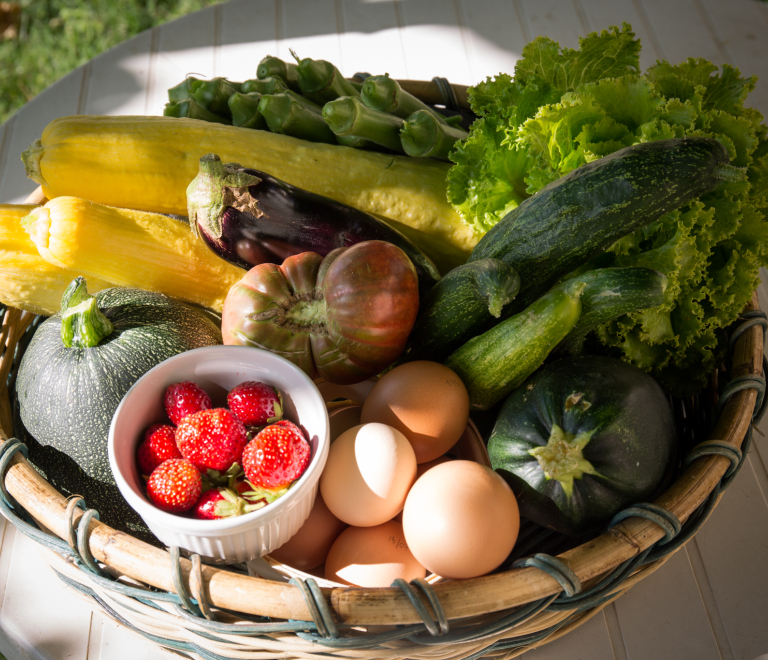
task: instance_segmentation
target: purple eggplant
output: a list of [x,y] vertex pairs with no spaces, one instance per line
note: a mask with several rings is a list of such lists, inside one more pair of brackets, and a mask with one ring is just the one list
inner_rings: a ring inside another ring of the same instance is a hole
[[309,251],[325,256],[334,249],[370,240],[383,240],[397,245],[412,261],[419,277],[420,295],[424,295],[441,277],[433,262],[404,235],[373,215],[323,196],[303,190],[260,171],[222,162],[214,153],[200,158],[200,171],[187,190],[189,221],[194,233],[203,239],[210,249],[229,262],[246,269],[262,263],[281,264],[289,256]]

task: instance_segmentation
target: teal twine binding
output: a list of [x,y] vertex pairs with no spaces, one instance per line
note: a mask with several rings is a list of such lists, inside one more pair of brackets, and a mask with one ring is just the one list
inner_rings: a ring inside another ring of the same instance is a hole
[[746,319],[732,333],[729,340],[729,350],[732,351],[738,338],[748,329],[757,325],[762,327],[764,335],[768,330],[768,315],[763,310],[755,310],[742,313],[739,318]]
[[215,617],[204,595],[203,590],[202,561],[199,554],[193,554],[191,558],[192,562],[192,572],[190,578],[194,575],[198,590],[197,588],[196,598],[198,607],[204,617],[208,620],[215,620]]
[[446,634],[436,637],[424,633],[408,636],[409,641],[415,642],[424,645],[432,645],[458,643],[469,641],[479,641],[486,638],[498,635],[500,632],[517,625],[529,619],[545,609],[557,597],[553,595],[524,605],[502,613],[497,619],[480,625],[470,625],[462,627],[456,627]]
[[610,529],[620,522],[630,517],[641,517],[653,522],[663,529],[665,533],[664,537],[655,544],[658,545],[664,545],[670,541],[680,533],[682,525],[677,517],[669,511],[652,503],[638,503],[616,514],[608,524],[608,529]]
[[440,634],[445,635],[450,632],[450,625],[444,610],[437,595],[430,584],[420,577],[411,581],[410,584],[420,589],[425,595],[429,601],[435,613],[440,630]]
[[698,458],[708,455],[719,455],[728,458],[731,462],[730,466],[723,476],[723,478],[728,478],[738,469],[743,460],[744,453],[737,447],[729,443],[714,439],[705,441],[693,448],[685,458],[682,467],[686,467]]
[[77,548],[77,534],[74,525],[74,517],[75,509],[79,508],[84,512],[87,508],[84,499],[80,496],[73,496],[69,498],[65,514],[67,520],[68,540],[69,545],[73,552],[79,556],[79,552]]
[[445,107],[451,110],[457,111],[461,110],[455,91],[447,79],[443,77],[434,77],[432,80],[437,86]]
[[581,592],[582,588],[581,582],[574,572],[561,560],[546,554],[538,553],[530,557],[519,559],[512,564],[513,568],[533,567],[543,571],[555,579],[560,585],[565,593],[569,597]]
[[28,456],[28,448],[16,438],[10,438],[4,445],[3,455],[0,459],[0,475],[2,475],[2,481],[0,481],[0,490],[5,501],[13,508],[21,508],[12,496],[8,492],[5,485],[5,474],[15,453],[20,451],[26,459]]
[[97,511],[93,509],[87,509],[80,519],[77,530],[77,547],[80,558],[87,569],[96,574],[104,574],[96,562],[90,550],[89,544],[90,530],[89,526],[90,522],[93,518],[99,519],[99,515]]
[[[13,438],[0,444],[0,510],[6,519],[12,522],[17,529],[33,540],[67,558],[72,557],[73,553],[66,542],[39,529],[26,511],[15,502],[5,488],[5,475],[11,459],[12,455],[19,451],[26,456],[26,446],[17,439]],[[16,510],[17,506],[20,512]]]
[[294,577],[289,580],[289,583],[298,587],[305,601],[320,635],[327,638],[336,639],[339,635],[338,630],[326,601],[322,593],[315,580],[311,578],[305,580]]
[[196,604],[192,602],[181,575],[180,551],[178,546],[170,546],[170,553],[173,581],[176,592],[184,608],[191,613],[198,617],[203,618],[202,614]]
[[[413,586],[401,578],[396,578],[390,586],[399,588],[406,596],[411,603],[424,624],[430,635],[437,636],[444,632],[448,632],[447,628],[443,629],[442,625],[439,626],[431,616],[425,606],[421,601]],[[434,600],[437,597],[433,594]]]

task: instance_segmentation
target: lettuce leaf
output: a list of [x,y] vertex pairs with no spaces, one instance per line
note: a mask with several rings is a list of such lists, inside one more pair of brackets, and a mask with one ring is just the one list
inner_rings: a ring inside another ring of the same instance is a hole
[[561,49],[557,43],[545,37],[539,37],[524,47],[523,58],[516,64],[515,81],[510,75],[501,73],[469,89],[469,103],[480,119],[473,123],[467,138],[457,144],[449,157],[454,164],[447,176],[447,192],[449,200],[467,224],[481,236],[529,195],[525,175],[532,165],[526,148],[517,144],[516,130],[528,119],[534,116],[540,108],[559,101],[564,93],[584,83],[599,80],[606,76],[624,75],[638,72],[640,45],[626,22],[621,30],[615,27],[580,39],[580,50]]
[[466,141],[457,145],[450,159],[455,163],[448,176],[449,199],[478,233],[484,233],[528,196],[578,167],[632,144],[684,136],[703,136],[717,138],[728,150],[733,165],[746,169],[746,181],[731,182],[621,239],[584,268],[615,266],[648,266],[665,273],[669,283],[662,306],[627,315],[597,328],[591,345],[651,372],[673,394],[687,394],[699,389],[725,353],[727,330],[752,296],[760,278],[760,268],[768,266],[768,132],[761,113],[743,106],[757,79],[742,77],[736,68],[692,57],[675,66],[661,60],[641,76],[639,68],[640,45],[628,24],[582,38],[578,50],[564,49],[543,36],[526,45],[513,77],[503,73],[469,90],[474,110],[480,116]]

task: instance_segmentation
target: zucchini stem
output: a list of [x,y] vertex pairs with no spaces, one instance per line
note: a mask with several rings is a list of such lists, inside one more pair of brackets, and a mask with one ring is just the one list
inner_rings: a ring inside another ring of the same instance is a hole
[[69,348],[90,348],[98,345],[101,340],[111,335],[114,330],[114,326],[99,308],[95,297],[88,294],[85,279],[78,276],[67,288],[62,298],[61,315],[61,337],[63,345]]
[[720,164],[716,166],[716,177],[724,181],[731,182],[737,182],[747,180],[747,168],[741,168],[728,164]]
[[572,497],[574,480],[580,478],[585,474],[600,475],[591,463],[583,457],[583,451],[589,442],[596,429],[575,435],[565,432],[558,424],[553,424],[547,445],[530,449],[529,453],[536,458],[547,479],[556,479],[560,484],[567,497]]
[[22,152],[21,156],[26,172],[27,177],[44,187],[49,187],[43,176],[40,167],[40,162],[44,152],[41,140],[37,139],[32,143],[28,149]]

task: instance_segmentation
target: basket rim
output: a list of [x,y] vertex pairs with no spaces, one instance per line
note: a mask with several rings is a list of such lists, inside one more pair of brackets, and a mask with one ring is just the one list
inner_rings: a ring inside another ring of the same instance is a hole
[[[512,569],[479,577],[438,583],[432,587],[449,621],[502,611],[558,594],[563,590],[557,579],[533,567]],[[220,567],[204,566],[202,570],[202,588],[211,605],[244,614],[313,622],[313,615],[301,591],[293,585],[237,574]],[[630,517],[593,539],[556,556],[584,583],[609,571],[646,550],[665,537],[666,532],[659,525],[643,518]],[[178,593],[174,583],[170,554],[93,519],[89,523],[89,547],[94,558],[114,570],[136,580],[171,593]],[[320,589],[335,619],[343,625],[415,624],[424,622],[402,590],[394,587],[379,588],[336,587]],[[5,477],[6,491],[39,523],[63,540],[69,540],[68,500],[43,479],[21,455],[17,453],[11,458]],[[682,522],[694,513],[713,491],[731,465],[729,458],[721,455],[705,455],[691,462],[653,503],[672,513]],[[725,404],[715,427],[708,437],[740,448],[750,426],[758,394],[755,389],[744,389],[735,393]],[[748,375],[761,376],[763,361],[763,333],[759,326],[747,328],[735,342],[731,379]],[[8,307],[3,323],[6,352],[11,352],[33,315]],[[181,559],[181,578],[188,586],[192,571],[191,561]],[[43,189],[38,188],[25,203],[45,203]],[[744,311],[760,311],[757,292]],[[0,408],[8,406],[8,392],[0,390]],[[73,520],[75,527],[85,513],[76,508]],[[0,426],[0,441],[8,441],[5,430]]]
[[[433,586],[449,620],[501,611],[559,593],[563,589],[554,578],[536,568],[514,568],[503,572],[470,579],[447,582]],[[314,619],[299,590],[295,586],[237,574],[222,568],[206,566],[202,570],[203,584],[212,605],[254,615],[309,621]],[[557,556],[584,582],[602,574],[643,551],[664,537],[665,533],[658,525],[642,518],[628,518],[596,538]],[[139,541],[94,519],[90,523],[90,550],[97,560],[130,577],[175,594],[169,553]],[[392,587],[372,589],[339,587],[321,589],[335,617],[343,625],[409,624],[422,622],[401,590]],[[10,462],[5,481],[8,492],[37,520],[62,539],[68,539],[68,528],[65,519],[67,500],[45,481],[24,458],[16,454]],[[654,503],[674,513],[682,522],[692,514],[712,491],[730,466],[729,458],[716,455],[701,457],[692,462]],[[735,394],[725,405],[719,421],[710,436],[739,447],[751,422],[757,395],[755,389],[745,389]],[[736,342],[732,375],[760,374],[762,369],[763,336],[760,327],[749,328]],[[191,562],[181,559],[183,580],[190,580]],[[747,310],[760,310],[755,294]],[[75,516],[75,525],[83,513],[78,511]]]

